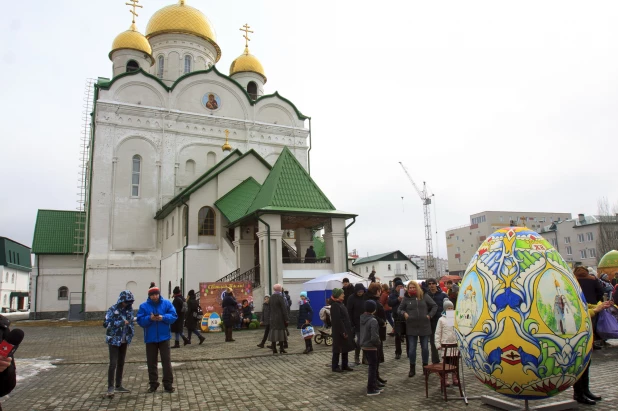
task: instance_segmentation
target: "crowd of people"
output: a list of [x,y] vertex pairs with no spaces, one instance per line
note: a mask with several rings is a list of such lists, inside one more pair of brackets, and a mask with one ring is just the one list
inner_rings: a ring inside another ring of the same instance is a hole
[[[420,345],[421,366],[440,363],[440,350],[443,344],[457,344],[452,320],[447,320],[447,311],[455,309],[459,286],[451,281],[445,283],[446,293],[435,278],[423,282],[409,281],[406,286],[400,277],[392,280],[392,287],[379,281],[372,272],[373,277],[367,287],[362,283],[352,284],[344,277],[341,288],[334,288],[330,298],[326,301],[325,322],[331,326],[332,348],[331,370],[336,373],[353,372],[348,353],[354,352],[353,363],[367,365],[367,396],[380,395],[388,381],[380,376],[379,366],[384,360],[384,343],[389,335],[394,337],[395,359],[401,359],[403,344],[409,363],[408,378],[417,374],[417,346]],[[186,346],[194,334],[202,345],[204,338],[199,331],[200,308],[194,290],[190,290],[185,300],[179,287],[174,288],[172,301],[161,298],[159,289],[153,283],[148,291],[148,299],[140,305],[135,319],[133,310],[134,296],[130,291],[122,291],[116,304],[109,308],[105,318],[106,340],[109,347],[108,396],[131,391],[123,387],[122,378],[126,353],[134,335],[134,319],[144,330],[149,380],[149,392],[155,392],[159,386],[157,364],[160,355],[163,372],[162,383],[166,392],[174,392],[170,353],[170,349],[179,348],[181,339]],[[273,286],[273,294],[264,297],[261,321],[264,331],[258,347],[271,349],[274,355],[286,353],[288,345],[291,298],[279,283]],[[618,304],[618,291],[614,279],[610,280],[606,274],[598,274],[584,267],[575,267],[574,274],[581,287],[592,319],[596,347],[601,347],[603,342],[596,330],[597,314]],[[222,317],[226,342],[233,342],[232,333],[234,329],[248,323],[253,316],[252,309],[247,300],[238,303],[232,289],[227,288],[222,299]],[[305,344],[304,354],[312,353],[312,323],[314,313],[306,292],[299,295],[297,328],[302,330]],[[592,405],[602,398],[589,392],[589,365],[574,387],[574,399],[581,403]],[[453,374],[452,385],[459,386],[457,375]],[[392,331],[387,334],[387,324],[391,325]],[[169,347],[174,332],[174,345]],[[187,336],[182,333],[186,326]]]

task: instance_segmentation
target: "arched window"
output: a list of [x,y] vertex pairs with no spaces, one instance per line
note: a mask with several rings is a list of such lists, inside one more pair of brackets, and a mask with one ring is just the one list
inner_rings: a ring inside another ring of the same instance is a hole
[[58,300],[67,300],[68,298],[68,293],[69,291],[67,287],[65,286],[63,286],[58,289]]
[[159,78],[163,78],[164,68],[164,55],[163,57],[162,55],[158,57],[158,60],[157,75]]
[[15,282],[15,274],[13,273],[11,277],[11,283],[14,284]]
[[170,238],[169,237],[169,220],[167,220],[166,223],[166,239]]
[[407,264],[404,264],[404,269],[407,270],[408,269]]
[[198,220],[198,235],[203,236],[215,236],[215,215],[214,210],[210,207],[206,206],[199,209]]
[[174,236],[174,228],[175,220],[174,216],[172,216],[171,225],[171,236]]
[[257,85],[255,82],[251,81],[250,81],[247,86],[247,91],[250,96],[253,100],[257,99]]
[[132,161],[132,180],[131,197],[138,197],[140,193],[140,187],[141,165],[141,157],[138,155],[134,155]]
[[194,175],[195,173],[195,161],[191,160],[187,160],[185,168],[185,173],[188,175]]
[[183,237],[187,236],[186,227],[187,229],[188,210],[187,212],[188,207],[185,206],[183,209],[182,228],[182,233]]
[[368,271],[368,267],[366,267],[366,274]]
[[216,154],[212,151],[207,154],[207,168],[210,168],[216,164]]
[[130,60],[127,62],[126,71],[127,72],[133,72],[139,70],[140,68],[139,64],[134,60]]
[[191,66],[192,60],[190,55],[186,55],[184,59],[184,73],[186,74],[191,72]]
[[388,271],[391,271],[391,264],[388,264]]

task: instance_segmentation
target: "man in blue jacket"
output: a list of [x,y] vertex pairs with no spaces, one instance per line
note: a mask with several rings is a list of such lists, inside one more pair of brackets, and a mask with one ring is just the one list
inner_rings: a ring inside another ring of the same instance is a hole
[[176,321],[177,317],[177,313],[171,302],[161,297],[159,288],[152,286],[148,292],[148,300],[141,304],[138,311],[137,318],[138,323],[144,330],[144,338],[146,345],[147,362],[150,386],[148,392],[155,392],[159,386],[157,365],[159,353],[160,353],[163,372],[163,383],[165,392],[171,393],[175,391],[173,387],[173,377],[171,364],[169,339],[171,339],[170,325]]

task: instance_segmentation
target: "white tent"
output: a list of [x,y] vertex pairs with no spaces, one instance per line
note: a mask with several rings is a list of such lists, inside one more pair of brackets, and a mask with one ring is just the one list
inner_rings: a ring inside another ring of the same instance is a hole
[[366,287],[368,284],[368,280],[350,272],[345,272],[343,273],[327,274],[308,281],[303,284],[303,290],[308,292],[311,291],[316,291],[331,290],[334,288],[341,288],[343,278],[348,278],[352,284],[359,283],[363,283]]

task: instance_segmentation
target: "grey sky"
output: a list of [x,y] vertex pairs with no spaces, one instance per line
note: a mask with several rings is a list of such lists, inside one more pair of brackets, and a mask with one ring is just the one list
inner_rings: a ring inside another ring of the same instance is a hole
[[[206,14],[215,27],[223,56],[216,67],[227,74],[231,61],[243,52],[244,41],[239,28],[247,21],[255,31],[249,49],[263,62],[268,80],[265,93],[278,92],[293,101],[303,113],[313,118],[312,176],[338,209],[360,214],[351,231],[348,245],[363,256],[395,249],[422,255],[425,249],[421,203],[398,163],[402,160],[418,184],[426,180],[436,196],[440,256],[445,256],[444,230],[467,223],[469,214],[487,210],[516,210],[596,213],[598,198],[605,196],[613,203],[618,201],[617,167],[614,158],[618,125],[618,4],[610,2],[381,1],[234,1],[186,0]],[[111,75],[110,46],[115,36],[130,26],[130,13],[122,0],[39,1],[6,3],[0,19],[0,72],[4,81],[0,102],[2,120],[0,169],[2,177],[0,234],[30,246],[37,209],[75,209],[76,201],[82,102],[85,78]],[[150,15],[176,0],[143,0],[137,26],[143,33]]]

